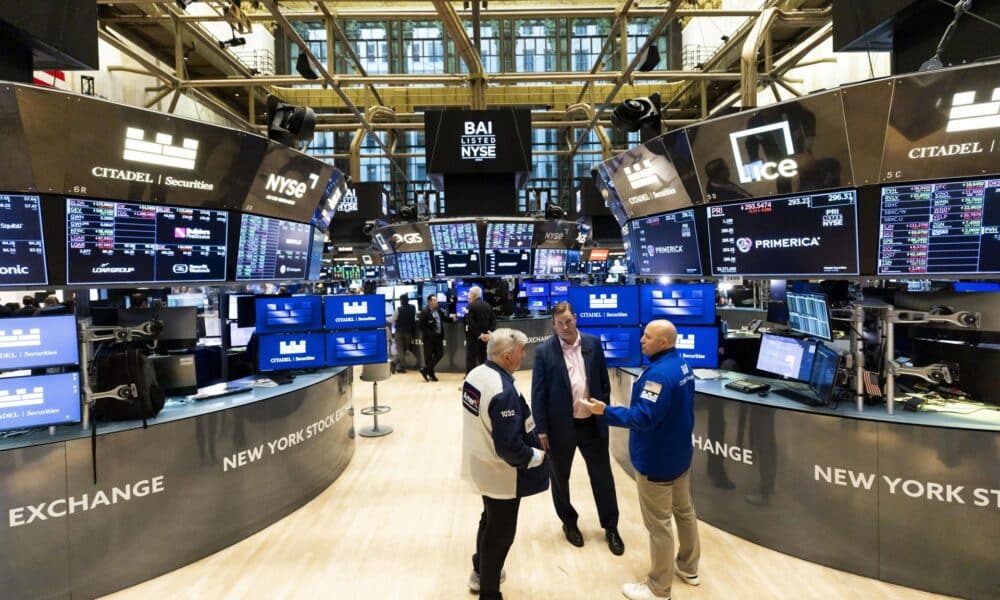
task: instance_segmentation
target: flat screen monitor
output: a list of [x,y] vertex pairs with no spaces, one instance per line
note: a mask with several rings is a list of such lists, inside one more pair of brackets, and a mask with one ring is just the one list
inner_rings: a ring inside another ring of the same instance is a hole
[[717,368],[719,363],[718,346],[718,330],[714,327],[677,326],[677,334],[676,349],[681,358],[685,360],[692,368]]
[[881,191],[879,249],[877,275],[1000,273],[1000,179],[968,179],[953,182],[882,186]]
[[531,311],[544,311],[548,310],[549,306],[549,299],[547,295],[543,297],[528,297],[528,309]]
[[48,283],[46,263],[44,237],[42,233],[40,201],[39,196],[5,194],[0,196],[0,287],[15,286],[45,285]]
[[715,308],[715,283],[700,284],[645,284],[640,287],[640,321],[644,323],[657,319],[666,319],[677,325],[714,325],[716,313]]
[[385,323],[384,296],[377,295],[344,295],[336,296],[332,295],[323,297],[324,309],[324,321],[326,329],[330,330],[384,327]]
[[535,250],[534,271],[534,276],[563,276],[570,273],[576,273],[579,267],[580,251],[576,250],[552,248],[540,248]]
[[408,252],[398,253],[394,255],[398,266],[398,277],[405,280],[410,279],[428,279],[432,278],[432,269],[430,252],[424,251],[417,252]]
[[421,305],[420,299],[421,300],[418,289],[418,286],[414,284],[408,284],[404,285],[398,285],[394,287],[394,300],[398,301],[403,294],[407,294],[408,301],[418,307]]
[[632,248],[634,249],[639,274],[644,276],[675,275],[702,275],[702,270],[694,208],[667,214],[634,220],[629,223]]
[[550,294],[550,285],[546,282],[525,282],[525,288],[526,296],[530,298],[535,297],[548,297]]
[[21,377],[0,378],[0,431],[30,428],[75,423],[81,421],[81,409],[79,372]]
[[569,292],[569,299],[577,316],[578,323],[582,326],[638,325],[640,321],[639,308],[639,289],[635,286],[593,286],[589,287],[570,287]]
[[309,261],[307,279],[311,281],[317,281],[320,277],[324,248],[326,240],[326,232],[318,228],[314,228],[311,241],[309,256]]
[[856,191],[848,190],[837,192],[717,205],[707,207],[712,275],[774,276],[785,275],[855,275],[859,274]]
[[262,334],[322,330],[323,323],[322,297],[316,295],[275,297],[256,297],[256,326],[257,332]]
[[433,254],[434,264],[434,275],[442,277],[453,277],[476,276],[482,275],[482,268],[479,250],[467,250],[439,251],[435,250]]
[[255,327],[240,327],[238,323],[234,322],[229,322],[229,328],[230,340],[229,345],[234,348],[239,347],[244,347],[248,345],[251,338],[255,331]]
[[550,296],[568,296],[570,285],[570,283],[565,281],[552,281],[550,284]]
[[768,322],[779,324],[788,324],[787,293],[787,280],[781,279],[770,279],[769,295],[766,318]]
[[256,215],[243,214],[241,224],[236,263],[236,280],[241,281],[261,280],[304,279],[307,275],[311,234],[311,225]]
[[228,211],[70,198],[66,200],[67,284],[104,284],[149,282],[224,281],[226,277]]
[[469,292],[472,286],[470,285],[458,284],[456,285],[457,301],[460,302],[468,302]]
[[240,317],[240,298],[254,298],[254,296],[245,294],[229,294],[227,297],[227,318],[230,320],[238,320]]
[[386,279],[394,280],[399,278],[399,271],[397,257],[394,255],[383,255],[383,266]]
[[468,302],[460,302],[462,301],[456,303],[456,313],[457,317],[461,318],[465,316],[468,310]]
[[261,372],[297,369],[319,368],[326,365],[325,333],[298,333],[296,334],[274,334],[258,336],[258,368]]
[[489,222],[487,225],[485,245],[485,249],[502,250],[530,250],[534,236],[534,222]]
[[496,249],[486,248],[484,255],[484,276],[522,276],[531,274],[531,248],[511,249]]
[[118,309],[118,325],[134,327],[148,321],[157,320],[162,324],[162,330],[157,339],[164,341],[188,341],[193,342],[198,339],[197,328],[197,309],[193,307],[182,307],[164,308],[146,308]]
[[580,331],[597,337],[601,344],[608,367],[636,367],[640,365],[641,352],[640,347],[641,329],[637,327],[581,327]]
[[388,359],[388,353],[386,329],[358,331],[332,332],[326,334],[326,363],[331,366],[357,365],[377,363],[385,363]]
[[764,333],[761,338],[760,347],[756,369],[785,378],[801,381],[808,381],[811,374],[817,345],[815,342]]
[[167,294],[167,307],[192,307],[204,309],[207,304],[207,298],[205,294],[201,293],[183,293],[179,294]]
[[970,282],[968,281],[962,282],[957,281],[953,283],[953,291],[958,292],[1000,292],[1000,282],[979,281],[975,282]]
[[809,387],[824,403],[828,403],[831,399],[836,380],[840,360],[840,356],[838,352],[826,346],[818,345],[816,349],[812,370],[809,380]]
[[786,297],[788,316],[788,325],[791,330],[808,336],[826,340],[832,340],[829,305],[826,294],[812,293],[805,293],[788,291]]
[[68,365],[75,365],[79,362],[76,318],[72,315],[53,316],[0,319],[0,355],[3,359],[0,363],[0,370],[10,370]]
[[433,247],[433,251],[455,251],[462,250],[466,251],[479,250],[480,246],[476,222],[449,222],[445,223],[430,224],[430,229]]

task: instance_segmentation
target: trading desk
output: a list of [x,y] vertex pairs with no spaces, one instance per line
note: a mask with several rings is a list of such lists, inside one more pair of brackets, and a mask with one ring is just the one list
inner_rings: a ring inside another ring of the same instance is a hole
[[[876,406],[859,413],[851,401],[832,408],[815,408],[772,394],[763,397],[725,389],[725,380],[696,381],[694,457],[691,469],[692,494],[699,518],[733,534],[785,553],[856,574],[949,595],[973,598],[997,598],[1000,591],[1000,569],[997,562],[997,541],[1000,537],[1000,412],[986,409],[966,414],[907,412],[898,407],[893,415]],[[612,372],[612,404],[628,406],[631,387],[641,370],[629,368]],[[611,427],[611,450],[617,461],[632,474],[628,456],[628,431]]]
[[335,481],[349,463],[354,451],[351,368],[337,368],[298,376],[294,383],[196,403],[170,402],[143,430],[141,422],[98,423],[96,452],[97,484],[93,479],[90,433],[76,425],[0,440],[0,504],[3,508],[3,523],[0,527],[0,596],[14,598],[96,597],[139,583],[208,556],[247,537],[299,508]]

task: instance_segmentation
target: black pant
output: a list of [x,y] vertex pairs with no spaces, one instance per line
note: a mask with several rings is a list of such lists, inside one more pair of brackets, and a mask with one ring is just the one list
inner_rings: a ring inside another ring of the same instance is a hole
[[425,333],[423,337],[423,350],[425,373],[434,374],[434,368],[443,356],[443,336],[435,334],[427,334]]
[[485,363],[486,359],[486,343],[478,339],[466,340],[466,374],[479,365]]
[[619,514],[613,478],[611,470],[608,438],[601,437],[595,417],[584,419],[574,419],[573,440],[549,438],[552,474],[551,487],[553,502],[558,516],[567,527],[576,528],[578,516],[570,501],[569,481],[575,450],[579,447],[587,468],[593,495],[597,506],[601,527],[607,529],[617,527]]
[[493,600],[502,598],[499,589],[501,572],[507,555],[515,537],[520,498],[501,500],[482,496],[484,507],[478,527],[476,546],[476,553],[472,556],[473,568],[480,576],[480,599],[485,600]]

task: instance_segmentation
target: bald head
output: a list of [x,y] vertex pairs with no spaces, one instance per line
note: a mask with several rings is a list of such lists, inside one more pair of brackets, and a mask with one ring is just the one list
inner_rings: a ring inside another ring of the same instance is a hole
[[640,342],[642,353],[647,356],[652,356],[664,350],[673,348],[676,344],[677,333],[676,328],[670,321],[661,319],[649,322],[646,326]]

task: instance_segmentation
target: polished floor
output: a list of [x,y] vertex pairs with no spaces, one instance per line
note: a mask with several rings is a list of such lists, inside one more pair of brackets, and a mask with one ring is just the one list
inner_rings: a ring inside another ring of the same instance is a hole
[[[466,586],[481,501],[460,478],[461,422],[457,374],[442,374],[440,383],[426,383],[414,370],[379,384],[379,400],[393,409],[381,419],[396,430],[383,438],[358,438],[355,457],[339,480],[300,510],[242,542],[198,562],[113,595],[116,600],[160,598],[230,598],[441,599],[472,598]],[[501,590],[509,599],[621,599],[621,583],[643,579],[648,560],[647,540],[641,521],[634,484],[613,460],[621,514],[620,531],[628,549],[621,558],[610,554],[599,526],[582,459],[577,455],[571,486],[586,546],[575,549],[564,540],[548,494],[529,497],[522,502],[517,535],[506,565],[507,579]],[[675,580],[674,599],[811,598],[917,599],[937,596],[826,568],[760,547],[701,522],[703,555],[700,573],[702,584],[695,589]],[[371,404],[371,384],[355,381],[355,407]],[[517,373],[518,388],[528,393],[530,370]],[[369,425],[371,417],[355,416],[356,426]]]

